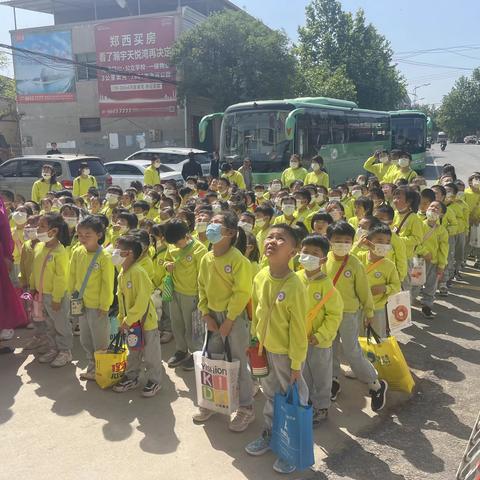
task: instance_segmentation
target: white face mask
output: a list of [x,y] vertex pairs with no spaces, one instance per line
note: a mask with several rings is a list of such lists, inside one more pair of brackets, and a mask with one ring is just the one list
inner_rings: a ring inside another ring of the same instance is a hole
[[320,169],[320,165],[317,163],[313,163],[312,162],[311,167],[314,172],[318,172]]
[[119,196],[115,194],[111,193],[107,193],[105,197],[108,203],[111,205],[118,203],[119,199]]
[[213,203],[212,208],[213,213],[217,214],[221,212],[222,210],[222,208],[220,204],[214,204]]
[[37,238],[40,242],[47,243],[52,240],[52,236],[51,238],[48,234],[48,232],[44,232],[40,233],[37,233]]
[[329,212],[329,213],[334,221],[336,222],[340,220],[342,217],[342,213],[338,210],[333,210]]
[[12,215],[12,218],[17,225],[24,225],[27,221],[27,213],[19,211],[15,211]]
[[314,271],[319,269],[321,264],[321,259],[318,257],[311,255],[302,253],[299,257],[299,261],[306,271]]
[[340,202],[341,198],[342,197],[334,196],[332,197],[330,197],[331,202],[332,201],[336,201]]
[[46,172],[42,172],[42,175],[43,179],[48,180],[50,180],[52,175],[51,174]]
[[256,222],[256,226],[260,227],[258,228],[263,228],[265,226],[266,222],[266,220],[264,219],[257,219]]
[[408,158],[402,157],[401,157],[398,162],[398,165],[402,168],[409,166],[410,162]]
[[343,257],[343,256],[348,255],[352,247],[352,243],[332,243],[331,246],[333,252],[336,256]]
[[119,249],[114,249],[112,252],[111,257],[113,265],[118,266],[122,265],[125,262],[126,258],[121,256],[121,250]]
[[78,223],[78,219],[75,217],[64,217],[64,220],[69,227],[75,227]]
[[389,157],[386,155],[382,156],[380,156],[380,162],[384,164],[388,162],[389,161]]
[[197,222],[195,226],[196,231],[200,233],[204,233],[206,231],[208,224],[208,222]]
[[83,175],[87,176],[90,175],[90,169],[87,168],[82,170]]
[[275,193],[279,192],[281,189],[281,184],[276,183],[272,183],[274,184],[271,184],[270,190]]
[[299,163],[297,162],[290,162],[290,167],[294,169],[295,169],[299,167]]
[[37,237],[37,228],[34,227],[24,228],[24,236],[26,240],[30,240],[38,238]]
[[352,196],[356,199],[362,196],[362,191],[360,190],[353,190],[352,192]]
[[143,220],[144,220],[145,216],[143,213],[139,213],[141,214],[134,214],[136,215],[139,222]]
[[389,244],[375,244],[373,249],[373,253],[377,256],[381,257],[385,257],[390,251],[391,249],[391,245]]
[[295,210],[295,206],[290,204],[285,204],[287,205],[283,205],[282,210],[285,215],[289,216],[293,215],[293,214]]
[[144,197],[144,201],[146,201],[149,205],[151,204],[153,200],[151,196],[148,195]]
[[436,212],[432,210],[427,210],[426,212],[426,216],[428,220],[435,221],[435,222],[438,221],[439,218],[439,214]]
[[238,226],[242,228],[246,233],[251,233],[253,230],[253,225],[247,222],[239,221],[238,224]]

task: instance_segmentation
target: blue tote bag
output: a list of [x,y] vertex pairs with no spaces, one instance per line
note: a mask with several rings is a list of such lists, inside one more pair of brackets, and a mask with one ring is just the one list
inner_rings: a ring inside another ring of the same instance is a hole
[[285,395],[278,393],[275,394],[274,403],[274,412],[271,445],[271,449],[279,457],[295,467],[299,470],[303,470],[314,464],[313,439],[313,413],[312,406],[302,406],[299,401],[299,397],[297,383],[289,386]]

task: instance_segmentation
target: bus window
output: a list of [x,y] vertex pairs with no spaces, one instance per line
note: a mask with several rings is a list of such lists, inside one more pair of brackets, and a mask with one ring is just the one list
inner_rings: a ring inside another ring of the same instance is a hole
[[337,112],[333,113],[329,113],[329,117],[331,133],[332,143],[335,144],[342,144],[346,142],[346,134],[345,129],[346,125],[345,120],[345,116],[343,112]]

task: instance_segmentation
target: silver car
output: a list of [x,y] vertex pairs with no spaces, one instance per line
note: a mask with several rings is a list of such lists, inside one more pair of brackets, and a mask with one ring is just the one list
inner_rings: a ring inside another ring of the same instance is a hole
[[73,181],[79,174],[79,168],[82,163],[87,163],[90,170],[90,174],[96,178],[100,194],[103,195],[106,189],[113,182],[110,176],[107,172],[100,158],[92,156],[80,155],[34,155],[9,159],[0,165],[0,190],[7,190],[15,194],[21,195],[27,199],[31,199],[31,194],[33,183],[41,177],[41,170],[43,165],[48,164],[54,167],[57,175],[57,179],[65,189],[73,189]]

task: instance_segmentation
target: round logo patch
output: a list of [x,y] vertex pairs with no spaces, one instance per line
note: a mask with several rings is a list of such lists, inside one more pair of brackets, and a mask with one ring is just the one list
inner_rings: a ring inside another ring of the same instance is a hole
[[192,260],[192,256],[191,255],[187,255],[189,256],[186,256],[186,260],[189,262],[193,261]]
[[279,302],[283,301],[286,297],[285,291],[284,293],[283,291],[278,293],[277,299]]
[[98,270],[100,267],[99,263],[96,262],[93,267],[94,270]]
[[321,301],[322,296],[320,292],[316,292],[314,295],[315,300],[319,301],[320,299]]
[[230,273],[232,272],[232,268],[231,265],[225,265],[224,270],[225,272],[229,274]]
[[128,289],[131,289],[132,287],[132,282],[130,281],[128,281],[126,285]]
[[379,279],[382,275],[381,272],[375,272],[375,278]]
[[344,275],[346,278],[350,278],[352,276],[352,272],[350,270],[346,270],[344,273]]

